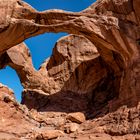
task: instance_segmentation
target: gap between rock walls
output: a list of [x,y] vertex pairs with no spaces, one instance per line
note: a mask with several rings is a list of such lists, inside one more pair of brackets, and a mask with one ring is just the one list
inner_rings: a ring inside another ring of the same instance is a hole
[[[32,59],[33,65],[36,70],[38,70],[41,65],[45,60],[51,56],[53,48],[54,48],[55,44],[59,38],[60,38],[67,35],[66,33],[60,33],[56,34],[52,33],[45,33],[45,34],[30,38],[30,39],[25,40],[25,42],[27,45],[29,49],[30,54]],[[16,98],[18,102],[21,102],[23,88],[19,78],[18,75],[15,70],[8,66],[3,69],[0,70],[0,74],[1,80],[0,82],[6,85],[14,91],[15,95]]]
[[20,82],[20,80],[15,70],[8,66],[6,67],[5,68],[0,70],[0,82],[5,85],[12,89],[13,91],[17,101],[20,102],[21,102],[21,95],[23,88]]

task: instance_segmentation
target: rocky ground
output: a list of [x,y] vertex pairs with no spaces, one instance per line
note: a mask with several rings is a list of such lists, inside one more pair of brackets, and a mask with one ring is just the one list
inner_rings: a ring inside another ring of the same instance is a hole
[[93,119],[87,119],[85,112],[77,112],[69,113],[57,111],[38,111],[35,109],[30,110],[24,105],[19,104],[15,99],[12,91],[1,84],[0,89],[1,94],[0,97],[0,110],[1,114],[0,119],[1,124],[0,125],[0,139],[3,140],[46,140],[50,139],[67,140],[119,140],[117,139],[124,140],[140,140],[140,124],[139,126],[140,118],[140,104],[132,108],[128,108],[127,106],[123,106],[116,111],[115,112],[111,112],[105,115],[99,116]]

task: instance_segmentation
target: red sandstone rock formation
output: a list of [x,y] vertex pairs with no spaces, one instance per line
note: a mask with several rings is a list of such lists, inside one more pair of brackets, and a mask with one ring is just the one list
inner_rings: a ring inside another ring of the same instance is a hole
[[[20,78],[21,82],[24,87],[22,103],[27,105],[30,110],[25,107],[23,110],[23,105],[17,104],[11,91],[1,85],[0,90],[1,95],[0,102],[0,107],[2,114],[0,129],[0,136],[6,139],[10,138],[39,139],[59,138],[63,140],[72,139],[82,140],[83,139],[140,139],[140,109],[139,105],[140,97],[140,48],[140,35],[139,31],[140,21],[140,12],[139,8],[140,4],[139,0],[99,0],[88,8],[78,13],[67,12],[60,10],[50,10],[42,12],[37,11],[27,4],[19,0],[0,0],[0,13],[2,14],[0,18],[0,68],[8,65],[15,69]],[[59,40],[54,48],[52,56],[44,62],[38,71],[34,69],[29,51],[24,44],[16,45],[28,38],[46,32],[61,32],[61,31],[77,35],[70,35]],[[86,121],[81,124],[76,124],[67,119],[68,112],[83,112],[87,119],[92,119]],[[15,128],[15,126],[21,121],[19,127],[18,132]],[[14,117],[13,115],[16,109],[17,114]],[[36,130],[29,131],[34,126]],[[5,124],[5,129],[1,130]],[[24,127],[22,123],[27,125]],[[25,108],[28,111],[24,112]]]

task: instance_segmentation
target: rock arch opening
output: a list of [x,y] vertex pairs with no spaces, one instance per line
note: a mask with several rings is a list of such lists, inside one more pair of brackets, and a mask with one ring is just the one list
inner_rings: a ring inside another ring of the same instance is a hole
[[[91,109],[92,111],[97,103],[100,110],[107,102],[115,97],[115,89],[113,94],[109,94],[112,92],[114,84],[109,77],[105,64],[101,57],[95,45],[87,39],[82,36],[73,35],[69,35],[58,40],[53,50],[53,55],[44,62],[38,70],[35,69],[32,62],[32,58],[29,50],[24,43],[18,44],[20,45],[15,46],[8,50],[3,55],[6,61],[4,65],[8,65],[15,69],[17,73],[24,88],[22,99],[22,103],[27,105],[30,108],[35,108],[43,110],[42,105],[43,102],[45,109],[50,110],[50,105],[52,110],[57,106],[57,110],[62,110],[67,112],[76,111],[81,110],[79,111],[87,110]],[[70,102],[68,101],[70,98],[74,107],[68,107]],[[67,101],[64,104],[67,106],[64,110],[63,103],[64,99]],[[48,105],[48,97],[50,102],[49,107],[44,105]],[[57,102],[58,97],[61,102]],[[100,85],[97,91],[97,85]],[[55,103],[54,108],[51,106]],[[99,92],[102,97],[99,97]],[[111,85],[109,82],[107,81],[111,81]],[[81,103],[84,106],[80,106]],[[62,35],[60,33],[59,37]],[[105,99],[100,99],[103,97]],[[77,99],[79,101],[77,104]],[[36,43],[37,45],[40,43]],[[49,97],[46,95],[50,95]],[[90,107],[88,106],[90,103]]]
[[37,37],[28,38],[30,39],[25,40],[25,42],[30,51],[33,63],[34,66],[36,70],[38,70],[41,64],[48,58],[52,55],[52,51],[55,45],[55,44],[59,38],[60,39],[62,37],[67,35],[67,33],[56,33],[58,34],[52,33],[44,33],[46,34],[35,36]]
[[[26,85],[28,88],[28,84],[30,85],[30,81],[34,83],[34,79],[33,81],[27,76],[33,73],[36,74],[33,76],[40,76],[37,71],[41,65],[47,58],[51,56],[53,47],[54,47],[57,40],[63,36],[68,35],[65,33],[60,33],[56,34],[52,33],[46,33],[46,34],[35,37],[33,37],[27,40],[25,40],[25,42],[28,46],[28,47],[23,43],[13,47],[3,54],[2,54],[1,58],[0,67],[1,67],[0,74],[1,80],[0,82],[10,87],[15,93],[16,98],[19,102],[23,99],[21,97],[22,95],[23,87],[26,88]],[[37,84],[33,87],[31,86],[33,88],[36,88]]]
[[20,102],[21,102],[21,95],[23,88],[20,82],[20,80],[15,70],[8,66],[6,67],[5,68],[0,70],[0,82],[5,85],[12,89],[15,94],[14,94],[16,98],[17,101]]
[[[121,77],[121,85],[118,86],[120,94],[119,99],[120,102],[125,102],[122,100],[126,100],[126,97],[130,98],[133,94],[136,97],[138,93],[134,90],[129,90],[128,87],[135,86],[134,84],[136,80],[128,82],[128,79],[133,79],[132,77],[136,77],[132,74],[132,65],[139,57],[139,55],[136,43],[136,39],[139,35],[137,28],[138,29],[139,22],[131,17],[130,12],[135,13],[134,15],[135,19],[140,18],[136,15],[138,14],[134,9],[138,9],[134,3],[134,8],[130,5],[130,1],[115,4],[116,10],[121,5],[121,9],[131,9],[125,13],[127,16],[123,18],[117,14],[118,10],[116,11],[107,5],[110,5],[111,1],[101,1],[80,12],[68,12],[60,10],[49,10],[42,12],[37,11],[29,6],[29,5],[21,2],[20,4],[16,2],[10,1],[15,7],[15,11],[12,15],[11,19],[12,23],[8,31],[4,32],[6,36],[10,30],[14,30],[16,33],[14,37],[11,33],[9,37],[9,42],[2,42],[1,47],[1,52],[11,47],[15,44],[17,44],[30,37],[38,35],[47,32],[56,32],[54,33],[63,32],[67,32],[73,34],[82,35],[89,39],[97,47],[102,58],[111,69],[116,77]],[[31,78],[31,82],[34,79],[31,73],[34,69],[33,67],[31,71],[29,71],[26,66],[26,71],[22,75],[28,74],[28,76],[23,77],[21,82],[25,84],[24,86],[27,87],[31,86],[33,88],[34,86],[40,87],[36,81],[32,86],[27,82],[23,82]],[[120,72],[120,68],[116,59],[116,54],[117,52],[122,59],[124,63],[123,73],[121,76],[117,74]],[[20,73],[19,69],[25,68],[23,65],[19,66],[16,61],[12,67],[18,67],[19,75]],[[35,76],[39,74],[38,72],[35,72]],[[21,12],[23,14],[17,14],[17,12]],[[131,31],[126,29],[126,27],[132,30]],[[44,83],[42,87],[43,87],[47,84]],[[8,4],[6,0],[4,4]],[[11,61],[15,61],[13,57]],[[131,73],[130,77],[128,77],[129,73]],[[124,10],[119,13],[122,14]],[[19,32],[19,26],[21,30]],[[49,91],[47,89],[45,92]],[[125,97],[123,96],[125,92]],[[78,77],[78,74],[75,75]],[[37,79],[40,81],[40,78]],[[8,12],[11,13],[11,11]]]

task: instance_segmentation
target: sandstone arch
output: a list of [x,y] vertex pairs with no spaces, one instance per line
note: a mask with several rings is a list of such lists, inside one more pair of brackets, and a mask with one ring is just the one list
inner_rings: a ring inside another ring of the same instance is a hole
[[[56,64],[62,65],[64,60],[66,60],[66,55],[63,59],[63,51],[58,47],[55,51],[56,54],[62,57],[62,61],[54,63],[55,57],[52,57],[44,63],[39,71],[35,71],[33,67],[29,70],[28,65],[32,66],[30,58],[26,47],[22,44],[16,47],[17,54],[22,58],[20,62],[15,61],[14,50],[13,46],[19,44],[27,38],[47,32],[66,32],[70,34],[82,35],[92,42],[92,45],[97,48],[98,52],[99,52],[96,58],[95,56],[92,61],[100,66],[100,70],[105,70],[101,76],[98,83],[95,87],[92,84],[93,91],[94,93],[92,97],[94,105],[97,106],[101,103],[100,108],[96,108],[97,114],[89,112],[92,118],[97,116],[104,115],[104,117],[96,118],[95,120],[87,122],[82,127],[90,130],[78,135],[87,137],[87,133],[100,133],[104,135],[100,138],[108,137],[112,139],[115,136],[119,136],[125,138],[126,133],[135,135],[140,133],[139,122],[139,114],[140,106],[139,108],[140,95],[139,97],[140,89],[140,48],[139,44],[140,36],[140,17],[139,8],[140,4],[139,0],[99,0],[85,10],[76,13],[59,10],[50,10],[42,12],[37,11],[27,4],[20,0],[0,0],[0,12],[2,15],[0,18],[0,52],[1,58],[0,67],[2,68],[6,65],[11,65],[18,73],[25,88],[29,89],[26,93],[30,92],[34,94],[32,98],[37,94],[42,94],[44,100],[48,100],[43,96],[50,91],[55,94],[57,88],[55,84],[51,87],[49,84],[48,76],[44,81],[44,75],[49,76],[57,81],[56,74],[60,79],[62,78],[63,82],[58,84],[62,87],[67,87],[73,82],[73,77],[80,79],[77,72],[72,75],[72,78],[68,78],[67,84],[62,74],[60,76],[57,69],[55,69]],[[81,67],[91,65],[91,61],[84,62],[74,70],[78,71]],[[45,119],[37,113],[34,114],[38,116],[34,120],[40,123],[40,118],[44,121]],[[102,107],[102,102],[97,102],[99,98],[106,100],[107,106],[103,105]],[[80,91],[73,87],[72,90],[77,92],[82,93],[80,90],[84,88],[78,84]],[[16,107],[16,103],[12,99],[8,99],[12,106]],[[105,95],[107,97],[113,95],[109,100],[104,99],[101,95]],[[35,99],[35,104],[32,106],[41,106]],[[29,112],[27,111],[26,119],[29,118]],[[55,99],[49,104],[53,106]],[[115,110],[119,109],[113,113],[105,114]],[[34,76],[37,77],[37,82],[34,81]],[[19,104],[19,111],[23,110]],[[78,99],[73,95],[73,100]],[[25,51],[27,55],[21,55]],[[98,76],[93,74],[92,78]],[[98,55],[101,59],[98,62]],[[3,104],[3,94],[1,100]],[[74,105],[70,101],[68,104]],[[62,43],[63,38],[58,44]],[[34,84],[29,85],[30,81]],[[33,91],[34,87],[38,89]],[[47,116],[45,111],[43,115]],[[45,71],[47,66],[48,72]],[[63,48],[67,48],[64,44]],[[105,81],[101,79],[105,77]],[[66,92],[66,88],[62,89]],[[46,103],[42,106],[46,107]],[[93,69],[96,69],[93,64]],[[43,111],[43,107],[40,107]],[[38,84],[39,82],[43,85]],[[107,107],[107,112],[105,112]]]
[[[76,13],[71,12],[67,12],[60,10],[50,10],[42,12],[37,11],[27,4],[21,1],[12,1],[2,0],[1,2],[2,6],[1,11],[2,11],[6,5],[8,8],[8,13],[3,12],[3,16],[1,30],[0,36],[1,38],[1,47],[0,51],[2,52],[11,47],[21,42],[25,39],[29,37],[34,36],[46,32],[60,32],[62,31],[79,35],[83,35],[89,39],[97,48],[108,69],[109,75],[113,75],[111,77],[115,78],[113,92],[115,91],[119,96],[120,100],[123,100],[134,99],[134,103],[138,97],[139,87],[139,74],[134,74],[139,68],[139,46],[136,41],[140,38],[139,31],[139,14],[137,8],[139,4],[138,0],[130,0],[122,1],[116,0],[112,1],[110,0],[106,0],[98,1],[83,11]],[[7,36],[6,41],[4,38]]]

